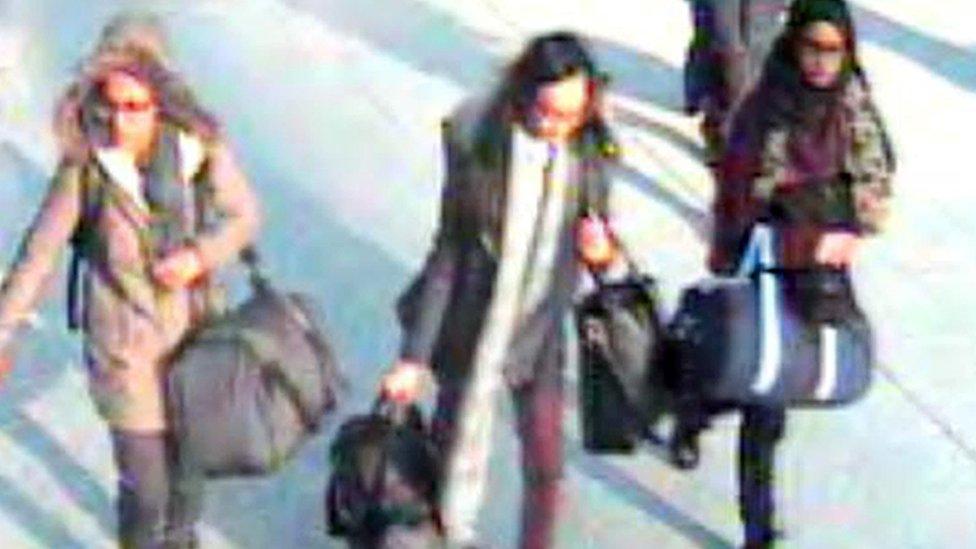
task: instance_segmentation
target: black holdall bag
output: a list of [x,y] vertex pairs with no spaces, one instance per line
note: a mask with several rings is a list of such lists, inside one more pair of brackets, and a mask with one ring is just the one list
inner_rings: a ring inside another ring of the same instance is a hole
[[327,411],[334,408],[342,382],[333,351],[316,319],[311,301],[304,295],[277,291],[259,271],[255,252],[251,248],[241,255],[250,271],[252,295],[236,309],[203,322],[177,351],[168,374],[166,389],[170,416],[182,465],[206,477],[246,476],[268,474],[280,468],[305,440],[318,430]]
[[670,328],[673,338],[679,342],[683,365],[694,373],[687,377],[695,380],[697,392],[706,400],[721,403],[783,407],[826,407],[850,404],[862,397],[871,386],[874,355],[871,329],[867,319],[856,303],[847,273],[836,270],[791,271],[776,268],[773,257],[773,229],[765,224],[758,224],[753,231],[738,273],[734,276],[707,279],[685,290]]
[[639,273],[628,259],[629,272],[621,281],[607,282],[595,275],[596,289],[576,305],[575,316],[579,342],[579,385],[580,415],[584,449],[594,453],[630,453],[643,435],[654,397],[653,388],[661,386],[656,365],[663,334],[657,304],[657,292],[654,278]]
[[330,448],[331,475],[325,494],[326,522],[330,536],[373,541],[378,546],[386,533],[392,527],[421,528],[427,526],[437,536],[443,534],[438,503],[442,464],[441,456],[420,410],[415,404],[401,406],[380,395],[368,414],[353,416],[342,424]]

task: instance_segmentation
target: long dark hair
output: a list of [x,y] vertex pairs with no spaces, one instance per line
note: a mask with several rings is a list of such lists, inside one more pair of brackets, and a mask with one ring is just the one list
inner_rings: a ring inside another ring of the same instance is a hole
[[[871,94],[871,84],[862,66],[858,50],[857,29],[848,4],[845,0],[796,0],[791,4],[785,29],[777,40],[765,66],[759,86],[766,94],[764,118],[788,118],[801,120],[819,107],[826,110],[829,116],[835,116],[839,113],[845,86],[853,79],[857,81],[867,94]],[[805,85],[799,69],[798,47],[804,31],[809,25],[818,22],[831,23],[841,30],[845,43],[845,61],[837,83],[828,90],[814,90]],[[886,159],[893,168],[896,163],[896,155],[885,122],[878,116]],[[777,95],[791,97],[785,104],[777,100]]]
[[603,116],[601,105],[603,94],[608,78],[597,70],[596,64],[582,38],[568,31],[557,31],[539,36],[531,40],[521,54],[508,68],[479,125],[475,141],[477,151],[482,160],[503,157],[507,154],[508,126],[514,122],[525,122],[542,86],[581,74],[588,78],[589,98],[584,121],[575,140],[585,156],[616,157],[618,149]]
[[102,89],[107,77],[114,72],[125,73],[148,85],[152,89],[159,107],[161,121],[191,132],[207,141],[219,137],[220,128],[214,116],[202,107],[189,87],[179,73],[169,67],[159,47],[150,47],[136,40],[136,36],[110,43],[107,31],[92,55],[83,61],[74,82],[70,85],[57,104],[55,111],[54,127],[64,156],[75,161],[83,162],[89,157],[93,149],[103,144],[107,138],[108,124],[103,102]]
[[868,80],[860,61],[856,27],[846,0],[794,0],[790,7],[785,27],[775,43],[765,65],[761,81],[768,85],[802,85],[800,74],[798,54],[799,44],[805,29],[813,23],[826,22],[835,25],[841,32],[844,37],[845,59],[839,80],[835,88],[840,88],[851,78],[856,78],[862,82],[866,88],[870,87]]

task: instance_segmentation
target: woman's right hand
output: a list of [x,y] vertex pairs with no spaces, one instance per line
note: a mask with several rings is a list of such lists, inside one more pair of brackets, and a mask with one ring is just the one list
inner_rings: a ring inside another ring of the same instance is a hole
[[612,230],[606,220],[596,216],[588,216],[578,220],[576,227],[576,235],[577,249],[581,260],[589,268],[600,270],[606,269],[614,263],[620,256]]
[[7,351],[0,351],[0,382],[4,381],[13,366],[13,360],[11,354]]
[[815,260],[818,264],[836,268],[846,268],[852,263],[859,244],[859,237],[853,233],[842,231],[831,231],[822,235],[818,243],[815,252]]
[[203,262],[197,249],[191,246],[179,249],[162,259],[152,267],[152,274],[155,281],[163,287],[171,290],[186,286],[202,275],[204,271]]
[[13,366],[13,346],[12,342],[13,334],[13,330],[4,327],[0,327],[0,381],[3,381]]
[[399,404],[411,404],[431,391],[435,383],[433,374],[428,364],[420,362],[401,359],[397,361],[383,377],[381,383],[381,387],[384,395],[391,400]]

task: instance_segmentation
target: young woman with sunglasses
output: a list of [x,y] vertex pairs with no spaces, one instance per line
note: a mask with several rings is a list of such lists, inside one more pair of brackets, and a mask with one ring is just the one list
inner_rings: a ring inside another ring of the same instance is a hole
[[[119,542],[123,548],[195,547],[194,524],[201,508],[201,486],[180,468],[167,427],[163,389],[168,357],[209,307],[208,274],[232,259],[254,238],[258,225],[258,202],[212,117],[198,105],[189,89],[163,58],[162,32],[150,19],[134,18],[112,23],[59,103],[54,124],[63,155],[45,198],[0,289],[0,361],[9,363],[12,343],[28,314],[37,306],[60,251],[72,243],[85,265],[81,279],[80,327],[83,334],[83,355],[90,377],[90,390],[98,409],[109,426],[118,473]],[[185,199],[179,211],[171,209],[173,195],[198,197],[208,192],[219,218],[200,215],[194,199]]]

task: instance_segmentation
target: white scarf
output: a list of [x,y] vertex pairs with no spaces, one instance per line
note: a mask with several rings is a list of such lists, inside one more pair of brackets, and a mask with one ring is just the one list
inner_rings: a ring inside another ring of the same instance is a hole
[[[124,192],[138,208],[141,213],[149,214],[149,207],[146,199],[143,178],[136,167],[135,160],[129,152],[113,146],[95,149],[95,158],[109,176],[109,181],[114,184]],[[180,159],[180,174],[182,181],[189,182],[201,168],[205,158],[204,146],[200,139],[181,131],[178,135],[177,145]]]
[[560,234],[560,224],[566,204],[565,187],[568,175],[568,155],[565,147],[555,148],[547,182],[544,173],[550,158],[550,145],[516,128],[513,133],[507,200],[499,266],[491,300],[473,361],[472,376],[460,406],[455,440],[448,461],[445,490],[442,500],[442,513],[449,541],[459,544],[473,543],[476,536],[475,527],[486,487],[490,443],[499,392],[503,384],[503,366],[509,346],[519,320],[534,309],[543,298],[551,280]]

